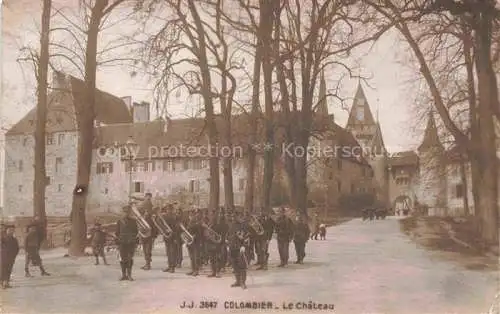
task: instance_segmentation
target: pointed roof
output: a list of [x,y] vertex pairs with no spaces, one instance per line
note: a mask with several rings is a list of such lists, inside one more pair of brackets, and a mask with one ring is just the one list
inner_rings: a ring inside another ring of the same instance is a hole
[[328,116],[328,107],[326,98],[327,94],[326,89],[326,83],[324,75],[324,73],[322,70],[321,75],[319,90],[318,103],[316,110],[317,113],[323,115]]
[[439,139],[437,129],[434,118],[433,110],[430,110],[426,128],[425,131],[422,143],[421,144],[418,148],[418,151],[424,151],[432,147],[443,148],[443,147]]
[[379,154],[386,153],[386,149],[382,133],[380,126],[380,125],[377,121],[376,126],[376,131],[374,137],[373,137],[370,145],[371,149],[375,154]]
[[[364,125],[376,125],[375,120],[371,111],[366,97],[363,89],[361,83],[358,83],[357,89],[349,115],[346,127],[363,124]],[[359,110],[363,111],[362,117],[358,115]]]

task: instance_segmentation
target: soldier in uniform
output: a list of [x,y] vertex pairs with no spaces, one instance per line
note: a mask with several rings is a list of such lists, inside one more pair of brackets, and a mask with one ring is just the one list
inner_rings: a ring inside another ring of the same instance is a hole
[[43,234],[40,230],[40,223],[36,221],[28,226],[28,233],[25,239],[24,243],[24,247],[26,255],[25,266],[25,277],[32,277],[29,271],[30,261],[34,266],[39,266],[42,276],[49,276],[50,274],[46,272],[43,266],[41,258],[39,253],[41,244],[43,241]]
[[[177,247],[176,264],[177,269],[182,267],[183,255],[183,245],[182,238]],[[181,208],[178,208],[176,213],[176,217],[179,225],[180,224],[182,223],[185,227],[187,224],[187,219],[185,219],[185,216]],[[179,230],[179,234],[181,233]]]
[[10,288],[10,279],[15,260],[19,252],[19,245],[18,240],[14,237],[15,225],[3,225],[1,235],[1,246],[0,277],[1,285],[3,289]]
[[101,256],[105,265],[109,265],[106,260],[105,251],[104,253],[104,248],[106,241],[106,233],[101,229],[101,225],[99,222],[95,222],[93,230],[92,228],[91,243],[91,245],[93,250],[93,254],[95,257],[95,265],[99,265],[99,256]]
[[220,272],[222,268],[222,250],[223,242],[225,239],[225,233],[227,233],[226,227],[223,220],[222,216],[218,215],[214,211],[210,225],[208,225],[213,231],[220,235],[221,239],[220,243],[213,242],[211,238],[205,235],[205,241],[207,244],[207,249],[210,264],[211,268],[211,274],[207,277],[215,277],[220,278]]
[[158,232],[155,227],[152,218],[154,211],[152,201],[151,202],[152,194],[147,192],[145,195],[145,199],[141,205],[139,211],[146,221],[151,228],[150,236],[145,238],[141,238],[143,251],[145,260],[145,265],[140,269],[148,270],[152,269],[151,268],[152,254],[152,250],[155,238],[157,237]]
[[203,248],[203,240],[202,213],[198,209],[196,213],[192,212],[190,214],[190,220],[187,228],[189,233],[194,237],[193,241],[188,247],[188,251],[191,263],[191,272],[187,273],[187,275],[198,276],[201,265],[201,252]]
[[138,226],[136,220],[131,217],[131,209],[130,205],[123,206],[123,212],[124,216],[117,222],[116,233],[115,233],[117,240],[119,248],[120,258],[120,263],[122,272],[122,276],[119,280],[128,280],[133,281],[132,275],[133,259],[137,243],[138,238]]
[[244,289],[246,289],[246,278],[248,263],[246,252],[246,248],[249,244],[249,239],[250,233],[248,225],[245,222],[243,214],[237,211],[236,215],[236,219],[228,231],[228,240],[229,252],[235,276],[236,282],[230,286],[235,287],[241,286]]
[[[249,237],[249,241],[246,250],[247,258],[249,263],[255,260],[255,244],[257,235],[255,231],[253,228],[249,228],[249,233],[250,231]],[[246,224],[249,225],[251,217],[250,211],[246,211],[244,215],[244,219]]]
[[294,230],[294,242],[296,253],[297,259],[295,263],[298,264],[303,264],[303,260],[305,256],[305,247],[306,243],[309,239],[310,233],[310,229],[306,220],[304,216],[300,215],[301,216],[297,216],[296,223]]
[[258,256],[259,262],[259,266],[256,270],[267,270],[268,264],[269,252],[269,244],[272,238],[274,231],[275,225],[273,221],[268,213],[262,210],[259,220],[264,230],[264,234],[259,237],[259,241],[256,243],[259,243]]
[[168,239],[164,238],[166,252],[168,263],[168,267],[163,270],[165,272],[169,272],[174,273],[176,267],[178,263],[178,257],[179,247],[182,247],[182,243],[180,235],[181,233],[179,222],[180,217],[177,216],[172,205],[167,205],[167,211],[164,217],[165,221],[170,227],[172,230],[172,235]]
[[280,258],[280,263],[277,267],[283,267],[288,264],[289,254],[289,248],[290,242],[293,238],[293,222],[290,218],[286,216],[285,212],[285,208],[282,207],[280,211],[280,215],[276,223],[276,228],[278,247]]

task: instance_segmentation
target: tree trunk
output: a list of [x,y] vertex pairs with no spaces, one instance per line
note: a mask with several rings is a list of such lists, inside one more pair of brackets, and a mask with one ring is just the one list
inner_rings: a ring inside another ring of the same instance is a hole
[[90,181],[94,135],[95,107],[96,74],[97,68],[97,50],[99,27],[104,14],[104,10],[108,4],[108,0],[97,0],[92,10],[87,33],[87,40],[85,60],[85,104],[76,104],[77,121],[79,130],[77,168],[77,186],[85,187],[84,193],[74,193],[73,197],[71,217],[71,240],[69,250],[69,255],[74,256],[83,256],[86,243],[86,214],[87,198]]
[[49,54],[51,0],[43,0],[42,27],[40,41],[40,58],[38,62],[38,71],[37,76],[38,80],[37,99],[36,120],[35,135],[34,133],[35,143],[34,154],[35,158],[34,169],[34,177],[33,212],[35,216],[38,216],[46,229],[47,223],[45,205],[45,194],[47,183],[46,171],[45,166],[46,160],[46,144],[45,139],[46,131],[47,109],[47,89]]
[[265,131],[264,164],[263,187],[263,195],[262,206],[267,213],[271,211],[271,193],[274,174],[274,113],[272,93],[272,75],[273,71],[272,60],[272,42],[273,24],[275,20],[272,0],[260,0],[260,18],[262,21],[262,67],[264,79],[265,122],[264,127]]
[[224,192],[225,208],[234,208],[234,194],[233,175],[232,162],[234,158],[237,158],[237,156],[232,156],[233,148],[232,150],[231,131],[231,119],[232,111],[231,109],[232,103],[229,99],[233,97],[232,92],[227,98],[227,78],[223,76],[222,83],[222,95],[220,98],[223,117],[224,123],[224,137],[223,135],[224,143],[224,148],[222,152],[226,155],[228,151],[231,152],[230,156],[223,156]]
[[215,209],[219,207],[220,201],[220,191],[219,162],[218,155],[216,151],[218,138],[212,97],[211,92],[211,80],[208,60],[206,52],[207,48],[204,27],[193,0],[188,0],[188,6],[195,23],[196,31],[198,38],[198,48],[199,67],[201,74],[202,96],[204,101],[205,117],[205,122],[208,135],[209,145],[211,149],[211,155],[209,163],[210,173],[210,185],[209,208]]
[[[303,215],[308,218],[307,210],[308,206],[308,198],[307,175],[307,150],[309,139],[309,129],[301,129],[296,140],[299,146],[305,148],[300,150],[304,152],[295,156],[295,173],[296,199],[296,207],[297,213]],[[305,112],[300,112],[303,114]]]
[[255,145],[257,141],[258,125],[258,116],[260,104],[259,98],[260,96],[260,80],[262,59],[261,42],[259,39],[260,31],[258,31],[255,55],[254,59],[253,80],[252,100],[250,117],[249,118],[249,142],[247,156],[247,177],[245,189],[245,209],[252,211],[255,207],[254,201],[255,195],[255,185],[256,151],[253,145]]
[[468,186],[469,186],[467,178],[466,165],[464,159],[464,154],[460,154],[460,159],[461,157],[460,164],[460,173],[464,192],[463,198],[464,212],[465,216],[469,216],[470,214],[469,204],[468,191]]

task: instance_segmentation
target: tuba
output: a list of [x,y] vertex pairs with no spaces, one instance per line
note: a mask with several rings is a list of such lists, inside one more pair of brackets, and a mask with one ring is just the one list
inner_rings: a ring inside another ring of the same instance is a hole
[[185,227],[182,223],[179,225],[182,231],[181,234],[181,238],[186,245],[188,245],[188,246],[192,244],[194,240],[194,238]]
[[255,232],[258,236],[260,236],[264,234],[264,229],[262,225],[256,217],[257,216],[250,216],[249,225]]
[[152,220],[155,226],[165,239],[168,239],[172,237],[173,233],[173,229],[170,227],[161,214],[156,214],[158,215],[153,215]]
[[132,207],[132,214],[133,218],[137,221],[139,235],[143,238],[147,238],[151,236],[151,231],[152,231],[151,227],[145,219],[140,213],[135,204],[132,204],[131,209]]
[[222,241],[222,236],[206,224],[203,224],[203,225],[205,232],[205,236],[212,242],[216,244],[220,244]]

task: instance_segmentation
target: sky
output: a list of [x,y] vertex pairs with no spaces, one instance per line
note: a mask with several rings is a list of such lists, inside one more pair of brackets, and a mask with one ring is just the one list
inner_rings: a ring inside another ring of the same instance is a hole
[[[362,84],[374,117],[378,116],[387,149],[391,153],[403,150],[415,149],[421,139],[423,124],[415,119],[414,106],[417,95],[414,91],[419,77],[409,66],[404,64],[405,56],[405,45],[392,32],[380,39],[360,61],[361,67],[361,74],[369,79]],[[33,70],[26,64],[21,65],[16,61],[20,54],[19,47],[28,43],[38,47],[37,29],[40,23],[41,5],[39,0],[4,0],[2,7],[2,44],[1,48],[2,68],[2,99],[0,107],[0,124],[2,131],[9,128],[35,106],[33,83]],[[98,88],[120,97],[131,95],[134,101],[152,101],[151,86],[143,78],[131,78],[129,69],[114,67],[98,71]],[[346,124],[348,112],[340,108],[340,104],[330,98],[329,103],[329,112],[334,114],[336,122],[342,126]],[[359,79],[346,79],[342,81],[341,92],[345,97],[353,97],[359,83]],[[189,112],[184,102],[170,104],[168,111],[173,118],[186,116]],[[77,0],[55,0],[54,6],[66,5],[75,7]],[[327,88],[334,88],[333,83],[329,82],[327,73]],[[4,141],[0,132],[0,144]],[[353,100],[349,100],[346,104],[351,105]],[[0,145],[1,151],[3,157],[3,145]],[[0,169],[5,164],[2,159]]]

